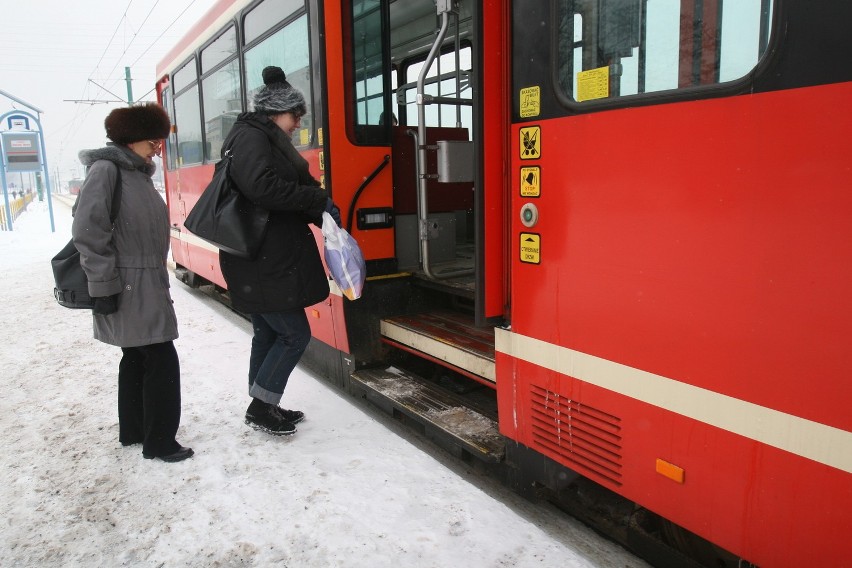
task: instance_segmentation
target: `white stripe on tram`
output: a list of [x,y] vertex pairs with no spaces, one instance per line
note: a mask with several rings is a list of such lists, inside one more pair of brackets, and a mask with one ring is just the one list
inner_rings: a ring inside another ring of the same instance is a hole
[[496,327],[495,340],[496,351],[684,416],[847,472],[852,474],[852,432],[826,425],[627,366],[502,329]]
[[[182,232],[176,229],[173,229],[171,235],[172,237],[191,245],[201,248],[211,252],[218,253],[219,249],[214,245],[189,232]],[[330,293],[333,295],[342,297],[343,294],[341,290],[331,278],[329,278]]]

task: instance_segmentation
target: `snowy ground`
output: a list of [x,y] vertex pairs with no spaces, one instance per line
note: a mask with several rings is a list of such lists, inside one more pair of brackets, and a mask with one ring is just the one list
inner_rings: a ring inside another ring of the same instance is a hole
[[0,499],[0,566],[76,566],[229,567],[233,566],[324,567],[620,567],[639,568],[647,565],[550,506],[530,503],[436,452],[402,429],[300,369],[291,379],[282,405],[305,411],[307,416],[295,436],[276,440],[243,425],[250,332],[248,323],[173,279],[172,290],[182,334],[176,343],[182,366],[183,418],[178,440],[197,451],[194,458],[175,464],[142,459],[140,446],[124,448],[118,443],[115,378],[121,350],[92,340],[90,313],[61,308],[53,301],[49,260],[70,237],[70,208],[54,199],[56,233],[51,233],[46,203],[35,202],[14,224],[14,232],[0,232],[0,360],[2,364]]

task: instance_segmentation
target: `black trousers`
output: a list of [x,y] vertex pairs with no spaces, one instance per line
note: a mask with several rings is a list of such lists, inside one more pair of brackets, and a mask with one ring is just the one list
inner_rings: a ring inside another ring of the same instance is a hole
[[168,455],[177,451],[180,447],[175,438],[179,426],[181,410],[180,389],[180,369],[178,356],[172,341],[163,343],[122,349],[123,355],[119,366],[118,389],[119,439],[124,446],[142,442],[144,454],[155,456]]

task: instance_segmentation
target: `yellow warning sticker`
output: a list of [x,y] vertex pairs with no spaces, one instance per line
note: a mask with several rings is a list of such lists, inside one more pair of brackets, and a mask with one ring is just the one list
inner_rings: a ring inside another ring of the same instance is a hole
[[324,160],[324,152],[320,151],[318,154],[319,169],[322,171],[326,170],[325,169]]
[[541,258],[540,235],[533,233],[522,233],[520,235],[520,261],[526,263],[539,264]]
[[529,117],[534,117],[540,115],[540,103],[541,99],[539,86],[534,86],[521,89],[520,92],[520,116],[524,118]]
[[318,145],[322,146],[323,144],[323,130],[322,128],[318,128]]
[[299,141],[300,145],[304,146],[310,143],[310,132],[307,128],[299,130]]
[[608,66],[580,72],[577,75],[578,90],[577,97],[578,102],[595,99],[606,98],[609,96],[609,77],[610,71]]
[[540,167],[536,166],[529,167],[522,167],[520,170],[520,197],[540,197],[540,178],[541,176]]
[[520,159],[524,160],[539,159],[541,155],[540,136],[540,126],[533,126],[531,127],[525,127],[520,129]]

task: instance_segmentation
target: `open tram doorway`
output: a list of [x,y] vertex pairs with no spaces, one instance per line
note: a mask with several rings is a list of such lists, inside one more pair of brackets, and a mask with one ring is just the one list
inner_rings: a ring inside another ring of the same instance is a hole
[[[391,119],[399,121],[392,134],[394,165],[394,200],[397,224],[395,245],[399,270],[411,270],[426,283],[451,290],[461,303],[468,301],[474,305],[476,289],[474,185],[474,149],[472,65],[472,18],[469,11],[471,4],[448,6],[435,11],[433,6],[409,2],[407,7],[401,2],[390,3],[390,36],[392,75]],[[412,31],[420,37],[434,39],[428,51],[407,58],[402,46],[410,44]],[[415,31],[407,20],[416,6],[416,22],[424,22],[424,29]]]
[[[361,0],[353,3],[352,58],[354,89],[354,142],[359,145],[389,145],[393,179],[392,211],[394,231],[394,256],[397,271],[410,272],[425,286],[441,290],[454,299],[459,310],[468,309],[479,325],[503,315],[503,279],[491,283],[486,276],[486,237],[483,213],[486,200],[483,161],[483,145],[482,27],[483,3],[470,1],[396,0]],[[371,213],[378,224],[386,219],[382,212],[360,212],[356,221],[367,224]],[[494,273],[503,274],[498,254],[488,263]],[[499,230],[492,246],[493,251],[499,249]],[[492,192],[501,192],[500,184],[489,186]],[[492,307],[487,307],[486,294],[493,296]],[[492,124],[500,125],[499,117]]]
[[[380,320],[380,340],[387,350],[389,367],[361,369],[352,375],[353,388],[397,416],[404,415],[454,446],[487,461],[501,461],[503,442],[497,431],[494,342],[494,322],[503,323],[507,276],[504,269],[503,216],[499,206],[489,209],[498,231],[487,231],[485,213],[489,200],[503,203],[502,154],[505,136],[502,116],[485,119],[484,77],[487,63],[502,71],[499,52],[485,58],[484,30],[499,39],[502,28],[484,26],[485,13],[502,3],[420,0],[359,0],[352,3],[352,64],[354,85],[353,131],[349,133],[356,145],[388,146],[393,187],[391,212],[355,209],[358,223],[374,214],[377,224],[392,218],[396,275],[404,274],[407,284],[398,310]],[[496,169],[486,167],[484,141],[489,139],[500,149],[493,153]],[[498,103],[493,105],[496,112],[506,107]],[[476,440],[465,437],[476,431]]]

